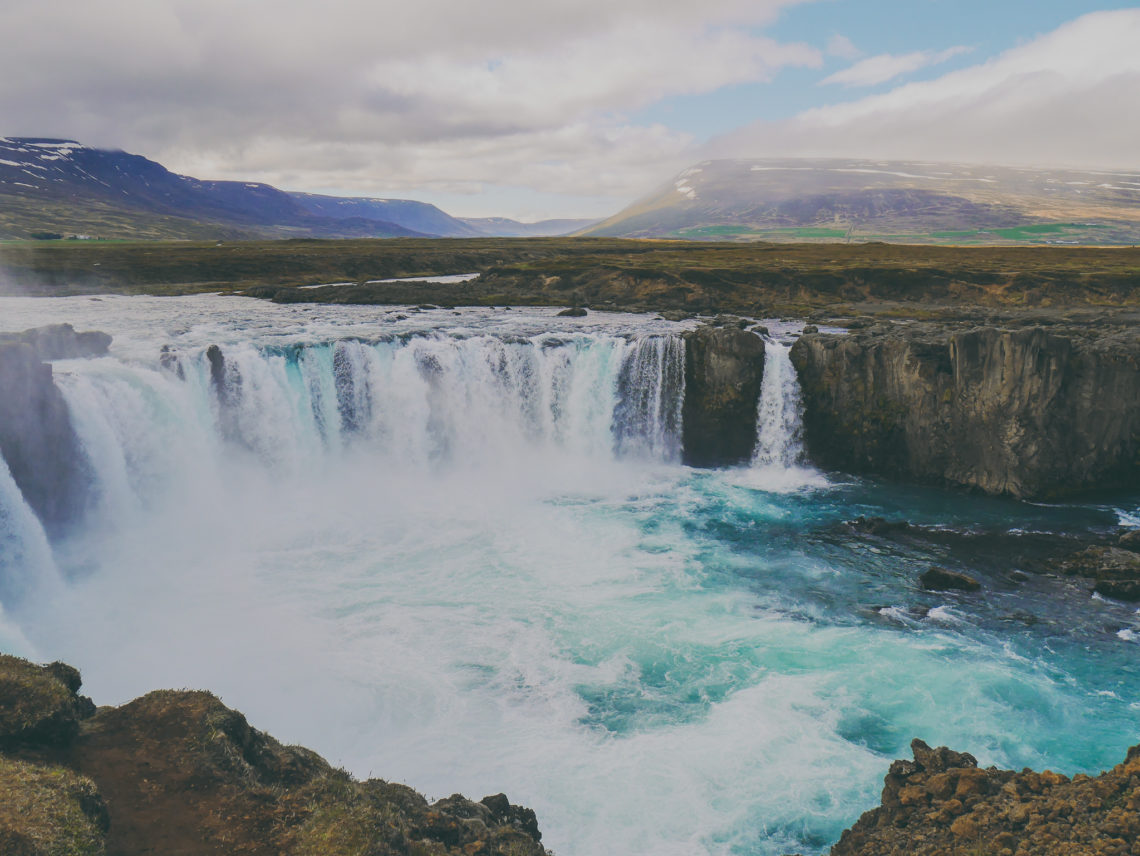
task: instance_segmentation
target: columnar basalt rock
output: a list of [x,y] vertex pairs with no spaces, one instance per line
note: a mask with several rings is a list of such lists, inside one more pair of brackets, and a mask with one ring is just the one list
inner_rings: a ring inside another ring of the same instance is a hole
[[687,465],[703,467],[727,466],[747,462],[752,456],[756,439],[756,418],[764,371],[764,340],[755,333],[744,330],[734,323],[723,326],[706,325],[686,334],[685,394],[683,408],[683,459]]
[[65,401],[54,383],[52,365],[44,362],[31,343],[0,344],[0,454],[29,506],[33,509],[49,534],[60,534],[82,514],[87,502],[87,470]]
[[1076,326],[1001,329],[989,326],[917,323],[874,326],[846,334],[809,334],[797,341],[791,353],[803,389],[805,435],[809,453],[820,466],[1022,497],[1043,497],[1140,484],[1140,333],[1127,327],[1103,328]]

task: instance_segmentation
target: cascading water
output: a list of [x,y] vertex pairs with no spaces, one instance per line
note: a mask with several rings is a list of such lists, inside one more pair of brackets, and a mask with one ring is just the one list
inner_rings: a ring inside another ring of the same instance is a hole
[[294,470],[349,447],[367,447],[405,463],[474,462],[495,463],[529,448],[606,458],[637,455],[664,462],[679,458],[679,419],[683,382],[684,350],[680,337],[655,335],[641,337],[542,335],[531,338],[434,334],[371,343],[350,341],[266,349],[243,345],[219,349],[212,364],[203,352],[168,356],[168,367],[200,393],[212,384],[217,388],[212,405],[221,436],[251,450],[264,462]]
[[800,389],[796,372],[790,358],[790,345],[777,339],[765,342],[764,373],[758,405],[756,442],[750,467],[736,475],[735,482],[768,491],[785,492],[826,486],[827,481],[823,474],[808,465],[803,445],[802,406]]
[[1135,655],[1140,618],[1131,607],[1073,597],[1066,584],[1042,578],[1014,587],[1002,583],[1016,557],[958,557],[987,582],[993,597],[922,592],[914,568],[954,562],[953,548],[859,540],[842,521],[876,514],[951,531],[1115,527],[1118,509],[1080,505],[1055,508],[824,477],[800,466],[794,379],[783,345],[769,345],[753,467],[700,472],[678,463],[680,409],[684,392],[683,324],[601,313],[566,321],[548,310],[392,312],[371,307],[285,306],[238,298],[3,299],[2,323],[17,330],[61,319],[115,336],[111,358],[55,363],[55,374],[97,488],[86,523],[51,545],[0,466],[0,565],[16,582],[62,573],[69,583],[7,602],[8,631],[0,620],[0,649],[71,662],[83,671],[86,691],[100,703],[117,704],[156,687],[208,687],[277,738],[310,746],[353,772],[404,782],[431,795],[504,793],[537,811],[546,844],[562,856],[770,856],[821,853],[879,796],[883,772],[915,736],[975,753],[981,763],[1093,772],[1117,761],[1134,737],[1140,674]]
[[757,441],[753,459],[754,466],[787,468],[802,464],[804,456],[802,441],[801,399],[798,379],[790,358],[790,346],[776,341],[768,341],[765,345],[765,366],[757,417]]

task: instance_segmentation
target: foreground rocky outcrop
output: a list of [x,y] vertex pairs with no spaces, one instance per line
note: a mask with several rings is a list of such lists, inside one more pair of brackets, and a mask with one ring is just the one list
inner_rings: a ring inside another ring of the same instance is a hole
[[58,535],[71,523],[81,516],[88,503],[88,482],[87,465],[79,446],[64,399],[54,382],[50,360],[95,357],[106,354],[112,337],[100,332],[77,332],[67,323],[13,333],[0,333],[0,453],[17,485],[49,534]]
[[1130,749],[1124,762],[1097,777],[1078,775],[1071,778],[1049,771],[979,769],[973,756],[943,748],[932,749],[919,739],[912,742],[913,760],[894,761],[885,779],[881,806],[865,813],[831,850],[831,856],[983,856],[1072,856],[1088,854],[1111,856],[1138,856],[1140,852],[1140,745]]
[[879,324],[845,334],[813,334],[801,336],[790,352],[803,389],[805,439],[810,456],[823,467],[1024,497],[1042,497],[1140,484],[1140,332],[1133,326],[1056,325],[1003,328],[962,322]]
[[250,726],[244,717],[207,692],[157,691],[117,708],[98,708],[78,695],[79,673],[62,663],[43,667],[0,654],[0,852],[8,856],[132,856],[136,854],[306,856],[545,856],[533,811],[511,804],[502,793],[476,803],[456,794],[433,804],[406,786],[375,780],[359,782],[306,749],[284,745]]
[[749,461],[756,441],[756,418],[764,371],[765,341],[756,333],[743,329],[730,318],[718,325],[707,324],[685,334],[686,349],[682,439],[684,463],[696,467],[727,466]]

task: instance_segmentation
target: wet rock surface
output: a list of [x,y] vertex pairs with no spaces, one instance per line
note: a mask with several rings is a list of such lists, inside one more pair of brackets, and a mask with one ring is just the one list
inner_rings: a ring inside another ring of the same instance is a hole
[[58,358],[62,353],[76,355],[58,343],[55,337],[19,339],[29,334],[9,334],[7,343],[0,342],[0,454],[24,497],[50,534],[58,535],[82,515],[87,505],[88,471],[64,399],[54,382],[52,365],[44,360]]
[[685,335],[686,352],[682,439],[684,462],[692,466],[705,467],[729,466],[750,460],[755,446],[757,410],[763,378],[765,346],[760,336],[742,329],[735,323],[723,320],[720,325],[705,325]]
[[920,581],[923,588],[933,591],[943,591],[954,590],[971,592],[981,590],[981,584],[971,576],[940,567],[934,566],[925,571],[920,577]]
[[[1113,546],[1091,546],[1055,563],[1056,570],[1065,575],[1094,579],[1094,591],[1103,596],[1127,602],[1140,602],[1140,552]],[[1126,539],[1123,543],[1134,544],[1134,539]]]
[[0,347],[5,345],[24,344],[31,347],[39,360],[46,361],[65,359],[104,357],[108,352],[112,339],[111,335],[98,331],[76,332],[71,324],[63,323],[35,328],[16,333],[0,332]]
[[865,813],[831,850],[831,856],[946,856],[950,854],[992,854],[996,856],[1066,856],[1078,854],[1111,854],[1115,856],[1140,855],[1140,746],[1131,748],[1124,762],[1097,777],[1079,775],[1071,778],[1049,771],[979,769],[973,756],[943,748],[932,749],[919,739],[912,742],[913,760],[895,760],[885,778],[881,806]]
[[928,483],[957,486],[1019,497],[1045,497],[1140,484],[1140,332],[1131,325],[1102,323],[998,327],[961,320],[935,323],[884,324],[843,334],[804,334],[790,352],[803,388],[805,438],[809,454],[822,467]]
[[[42,667],[0,654],[0,728],[6,736],[0,750],[0,851],[9,856],[98,856],[102,854],[272,854],[436,856],[545,856],[535,814],[498,794],[477,803],[456,794],[432,804],[409,787],[375,779],[359,782],[307,749],[284,745],[249,725],[244,716],[205,691],[155,691],[122,706],[96,709],[78,695],[79,673],[63,664]],[[57,720],[65,727],[45,730],[35,723]]]

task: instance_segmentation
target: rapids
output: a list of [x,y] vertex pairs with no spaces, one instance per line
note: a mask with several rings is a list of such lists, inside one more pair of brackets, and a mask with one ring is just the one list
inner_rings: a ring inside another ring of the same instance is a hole
[[[568,320],[545,310],[410,310],[271,304],[236,297],[135,298],[0,299],[0,327],[14,330],[62,320],[115,335],[110,358],[56,362],[55,373],[90,466],[97,499],[82,526],[52,544],[0,465],[0,649],[44,660],[62,658],[83,670],[86,690],[101,704],[119,703],[158,686],[209,688],[279,739],[305,744],[357,774],[405,782],[432,797],[502,792],[537,811],[545,843],[561,856],[820,853],[877,798],[885,769],[914,736],[976,754],[982,764],[1093,772],[1116,761],[1133,741],[1140,708],[1139,617],[1131,607],[1090,599],[1063,582],[1039,577],[1017,587],[1004,575],[1013,557],[851,538],[841,521],[874,514],[962,531],[1074,531],[1140,520],[1140,504],[1046,506],[874,483],[816,472],[803,459],[795,375],[786,352],[793,326],[772,322],[752,467],[699,472],[678,463],[686,324],[603,313]],[[922,592],[915,579],[928,564],[958,561],[987,582],[987,597]]]

